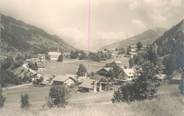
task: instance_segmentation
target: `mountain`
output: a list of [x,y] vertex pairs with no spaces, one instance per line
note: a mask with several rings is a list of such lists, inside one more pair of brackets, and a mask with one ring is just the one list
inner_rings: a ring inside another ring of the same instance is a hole
[[182,51],[184,50],[184,20],[182,20],[182,21],[178,23],[178,24],[174,26],[163,34],[163,35],[154,42],[155,45],[157,45],[157,51],[160,56],[162,56],[166,55],[171,54]]
[[0,45],[1,55],[13,55],[17,53],[17,52],[24,53],[40,53],[40,52],[44,53],[50,50],[56,50],[57,48],[67,51],[75,50],[75,48],[70,45],[66,43],[59,37],[55,35],[50,34],[43,30],[34,26],[27,24],[22,21],[17,20],[9,16],[6,16],[2,14],[0,14],[0,26],[1,30],[0,41]]
[[159,38],[153,43],[155,45],[155,49],[156,49],[158,55],[163,58],[163,61],[166,66],[166,69],[170,71],[168,72],[171,73],[176,69],[180,69],[184,67],[184,20],[183,20],[177,24],[167,31]]
[[127,47],[132,44],[136,44],[138,42],[142,42],[144,44],[150,44],[154,41],[160,36],[164,33],[165,29],[161,28],[154,28],[156,29],[151,29],[139,34],[134,36],[118,42],[108,45],[104,47],[103,46],[103,50],[105,48],[116,48]]

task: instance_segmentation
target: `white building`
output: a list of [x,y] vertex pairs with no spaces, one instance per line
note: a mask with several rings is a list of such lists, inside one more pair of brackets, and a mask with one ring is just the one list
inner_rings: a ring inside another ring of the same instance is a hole
[[44,62],[46,61],[46,55],[44,54],[38,54],[39,61]]
[[132,68],[128,68],[122,67],[123,70],[125,75],[126,80],[132,80],[135,76],[135,70]]
[[61,52],[48,52],[49,57],[51,61],[57,61],[58,59],[61,54]]

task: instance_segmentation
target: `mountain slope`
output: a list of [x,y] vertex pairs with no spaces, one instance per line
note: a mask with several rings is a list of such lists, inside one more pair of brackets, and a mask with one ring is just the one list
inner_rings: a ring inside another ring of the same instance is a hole
[[23,53],[27,53],[34,52],[32,53],[46,52],[54,49],[59,48],[65,51],[75,50],[76,49],[66,43],[60,38],[54,35],[49,34],[43,30],[34,26],[32,26],[21,21],[15,19],[11,17],[0,14],[1,20],[0,24],[1,32],[1,38],[0,36],[1,41],[0,43],[1,55],[12,55],[18,52]]
[[174,26],[163,34],[163,35],[154,42],[157,46],[157,50],[159,55],[162,56],[169,54],[175,53],[177,50],[177,52],[182,51],[184,50],[184,20],[181,21],[181,22]]
[[162,35],[165,30],[166,29],[161,28],[157,28],[155,29],[151,29],[137,35],[126,39],[112,44],[108,45],[102,48],[116,48],[127,47],[132,44],[135,44],[140,41],[141,42],[144,44],[150,44],[154,41],[160,36]]
[[154,43],[157,53],[159,56],[164,58],[163,62],[164,61],[165,62],[166,68],[171,69],[169,70],[174,71],[176,69],[183,68],[184,66],[184,20],[181,21],[181,22],[174,26],[163,34],[159,39],[154,42]]

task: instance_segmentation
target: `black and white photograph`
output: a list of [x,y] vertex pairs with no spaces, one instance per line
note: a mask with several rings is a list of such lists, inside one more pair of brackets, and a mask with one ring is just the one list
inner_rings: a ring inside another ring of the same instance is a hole
[[184,0],[0,0],[0,116],[184,116]]

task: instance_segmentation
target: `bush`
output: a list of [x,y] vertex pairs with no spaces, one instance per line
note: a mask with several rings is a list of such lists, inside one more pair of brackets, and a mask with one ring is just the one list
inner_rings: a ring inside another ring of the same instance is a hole
[[88,58],[87,55],[84,51],[79,51],[78,58],[79,56],[79,60],[84,60]]
[[67,105],[67,100],[69,93],[65,87],[60,85],[53,85],[50,89],[49,94],[48,107],[56,107],[54,106],[59,107],[65,107],[66,103]]
[[58,60],[58,62],[62,62],[63,60],[63,55],[61,55],[63,54],[59,55]]
[[142,42],[138,42],[136,45],[138,50],[142,50],[141,49],[143,46]]
[[0,87],[0,108],[2,108],[3,107],[5,102],[5,98],[2,93],[3,92],[1,86]]
[[157,92],[157,86],[156,86],[150,82],[146,79],[142,78],[139,78],[132,83],[128,83],[122,86],[117,90],[119,91],[115,91],[114,94],[112,101],[113,102],[122,102],[120,101],[127,102],[131,102],[137,100],[141,100],[150,99],[154,97],[156,92]]
[[71,51],[70,56],[71,59],[75,59],[78,58],[78,51]]
[[80,64],[77,72],[77,76],[86,76],[84,75],[88,72],[87,71],[86,67],[82,64]]
[[14,64],[13,68],[15,68],[20,67],[23,63],[25,59],[24,56],[20,55],[22,54],[17,54],[14,59]]
[[114,62],[113,62],[106,64],[105,67],[110,67],[113,69],[109,71],[107,75],[99,74],[101,73],[97,72],[99,75],[108,76],[106,77],[111,77],[112,79],[116,79],[114,78],[119,79],[124,79],[124,73],[121,67],[120,67]]
[[123,102],[121,101],[129,102],[135,100],[133,99],[134,97],[133,93],[134,95],[134,89],[133,84],[127,83],[127,84],[122,86],[116,91],[114,93],[112,100],[113,104],[115,102]]
[[21,96],[21,108],[25,108],[29,107],[30,103],[29,105],[29,95],[28,94],[24,94],[22,95]]

